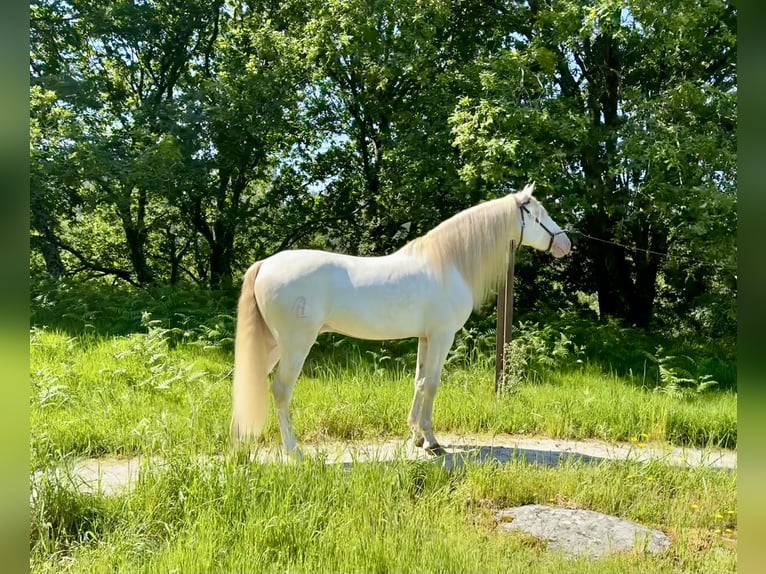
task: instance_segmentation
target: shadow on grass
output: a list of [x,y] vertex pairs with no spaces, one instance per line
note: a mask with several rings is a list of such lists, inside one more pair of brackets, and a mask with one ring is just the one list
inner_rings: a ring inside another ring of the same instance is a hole
[[442,458],[444,466],[449,469],[460,468],[469,463],[493,463],[506,464],[512,461],[522,461],[528,464],[534,464],[544,466],[555,467],[565,463],[599,464],[608,459],[579,453],[552,451],[499,446],[444,445],[448,451],[436,458]]
[[[655,460],[663,460],[663,458],[653,458],[643,459],[619,456],[614,457],[606,456],[598,456],[576,452],[523,448],[507,446],[487,445],[444,445],[445,453],[434,457],[434,461],[441,461],[444,467],[451,470],[463,468],[466,464],[476,464],[497,463],[503,465],[515,461],[547,467],[555,467],[567,464],[580,464],[597,465],[607,461],[618,461],[629,460],[643,464],[648,464]],[[700,465],[729,472],[733,471],[725,464],[718,464],[716,457],[709,458],[699,455]],[[663,461],[672,464],[679,464],[667,456]]]

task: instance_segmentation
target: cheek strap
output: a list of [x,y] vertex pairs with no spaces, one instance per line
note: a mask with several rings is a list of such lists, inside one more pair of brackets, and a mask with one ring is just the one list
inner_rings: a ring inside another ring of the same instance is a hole
[[[535,217],[534,220],[548,233],[550,238],[548,247],[544,252],[550,252],[556,236],[565,233],[563,230],[552,232],[545,224]],[[519,246],[522,244],[525,227],[525,218],[524,214],[525,212],[532,217],[532,216],[527,207],[528,201],[520,206],[521,216],[521,229],[519,242]]]

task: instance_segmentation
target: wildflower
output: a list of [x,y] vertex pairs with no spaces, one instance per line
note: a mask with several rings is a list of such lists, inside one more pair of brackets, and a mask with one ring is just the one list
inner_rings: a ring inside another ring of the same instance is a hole
[[654,477],[652,476],[648,476],[647,479],[647,481],[653,481],[654,479]]
[[724,517],[721,513],[717,513],[716,515],[716,519],[720,519],[719,520],[724,518]]
[[691,508],[695,510],[699,508],[699,505],[697,503],[693,503],[692,505],[691,503]]
[[729,515],[734,515],[735,513],[735,511],[733,510],[728,510],[725,512]]
[[721,530],[722,529],[719,528],[715,529],[715,534],[721,534]]

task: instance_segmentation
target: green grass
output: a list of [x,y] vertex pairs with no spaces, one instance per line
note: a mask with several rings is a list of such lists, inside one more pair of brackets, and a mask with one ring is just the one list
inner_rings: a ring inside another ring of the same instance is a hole
[[[31,412],[33,467],[41,466],[52,456],[71,454],[86,455],[152,453],[167,445],[190,444],[200,452],[215,453],[227,450],[229,438],[231,353],[194,345],[169,346],[162,333],[134,334],[124,337],[72,336],[40,329],[31,335]],[[705,393],[675,397],[637,387],[628,380],[587,365],[565,372],[547,371],[540,383],[518,385],[512,393],[496,396],[491,363],[486,360],[446,368],[433,412],[436,432],[476,432],[542,434],[553,437],[590,438],[625,441],[644,432],[650,439],[681,445],[734,448],[737,440],[736,394],[730,391]],[[297,385],[292,409],[298,438],[303,441],[407,436],[405,422],[412,396],[412,371],[404,365],[376,369],[369,361],[351,358],[346,365],[314,359]],[[279,439],[275,416],[271,416],[264,440],[277,445]]]
[[[66,289],[37,296],[30,339],[31,462],[36,494],[30,507],[31,569],[35,572],[531,572],[735,572],[736,564],[736,522],[736,472],[676,468],[669,465],[607,462],[596,466],[569,462],[555,469],[514,461],[504,465],[475,463],[450,472],[431,462],[404,461],[330,466],[311,460],[289,465],[245,463],[230,452],[229,433],[233,320],[221,300],[173,293],[132,298],[120,292],[112,298]],[[592,332],[576,321],[565,332],[570,343],[559,341],[556,329],[519,331],[521,376],[504,395],[495,394],[491,338],[472,328],[460,334],[445,370],[433,413],[435,433],[516,433],[626,441],[634,437],[677,445],[737,448],[736,371],[727,356],[690,340],[681,346],[606,326],[594,326]],[[296,387],[292,410],[299,442],[408,437],[406,418],[412,397],[414,342],[365,343],[324,336],[315,348]],[[657,557],[630,553],[598,560],[572,560],[550,552],[529,536],[499,533],[493,519],[496,509],[530,502],[599,510],[664,530],[673,541],[670,551]],[[169,466],[146,470],[134,491],[111,497],[75,492],[67,475],[54,472],[81,456],[159,455]],[[688,355],[695,369],[690,378],[712,375],[722,384],[704,390],[684,382],[678,362],[666,384],[645,358],[648,353],[670,365],[667,355]],[[279,445],[279,433],[273,412],[263,439],[268,445]],[[200,463],[200,455],[213,455],[213,463]]]
[[35,457],[46,459],[54,455],[77,454],[96,456],[108,453],[125,454],[155,451],[164,444],[193,441],[202,451],[220,450],[228,441],[228,407],[226,403],[230,394],[229,374],[231,357],[215,350],[207,350],[194,346],[170,349],[165,342],[146,335],[110,338],[88,337],[77,338],[43,331],[33,333],[30,349],[32,378],[31,415],[33,466]]
[[[32,509],[32,569],[36,572],[443,572],[735,572],[736,548],[725,540],[736,527],[736,474],[706,469],[678,469],[659,464],[604,463],[598,467],[572,463],[553,469],[515,461],[505,465],[469,465],[460,471],[447,471],[430,462],[361,463],[346,467],[309,460],[299,464],[244,464],[229,456],[214,464],[199,464],[190,453],[181,450],[165,453],[170,466],[162,471],[145,472],[134,491],[111,499],[76,493],[51,478]],[[500,508],[531,503],[588,508],[623,517],[666,532],[674,542],[669,553],[657,556],[629,553],[598,560],[573,560],[545,551],[544,545],[520,533],[503,534],[495,527],[494,514]]]

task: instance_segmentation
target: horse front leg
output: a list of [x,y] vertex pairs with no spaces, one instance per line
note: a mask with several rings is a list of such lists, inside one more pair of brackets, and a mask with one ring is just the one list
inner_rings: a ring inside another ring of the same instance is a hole
[[425,438],[420,429],[420,424],[419,424],[425,384],[425,363],[428,352],[428,339],[424,337],[420,337],[418,342],[417,361],[414,382],[414,392],[412,404],[408,419],[408,423],[412,432],[412,443],[417,447],[422,447],[424,443]]
[[443,333],[436,335],[432,335],[428,340],[428,353],[424,362],[425,370],[423,378],[423,388],[418,425],[419,431],[424,438],[423,449],[437,455],[442,455],[446,452],[437,442],[432,429],[432,416],[435,396],[439,386],[441,371],[447,355],[454,339],[454,333]]

